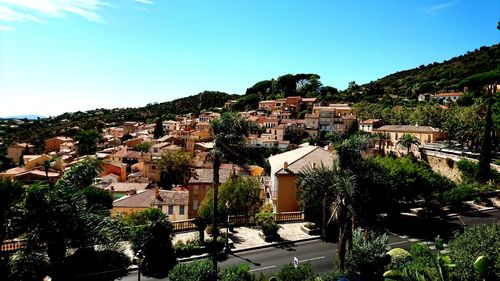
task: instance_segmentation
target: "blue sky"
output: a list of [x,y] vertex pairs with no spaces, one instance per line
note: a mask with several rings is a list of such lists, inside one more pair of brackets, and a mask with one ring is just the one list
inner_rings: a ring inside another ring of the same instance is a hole
[[57,115],[66,112],[99,108],[135,107],[154,102],[162,102],[208,90],[218,90],[242,95],[248,87],[261,80],[274,78],[287,73],[318,73],[323,83],[343,90],[349,81],[365,83],[397,71],[451,58],[483,46],[489,46],[500,42],[500,33],[496,28],[500,15],[500,0],[464,0],[446,1],[406,0],[360,1],[227,0],[223,1],[183,0],[0,0],[0,116],[23,114]]

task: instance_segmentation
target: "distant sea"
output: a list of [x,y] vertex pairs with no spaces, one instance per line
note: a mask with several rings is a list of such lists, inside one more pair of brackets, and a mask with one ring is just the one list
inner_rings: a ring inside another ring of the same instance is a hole
[[10,116],[0,117],[0,118],[5,119],[25,119],[33,120],[39,118],[46,118],[45,116],[37,115],[17,115],[15,116]]

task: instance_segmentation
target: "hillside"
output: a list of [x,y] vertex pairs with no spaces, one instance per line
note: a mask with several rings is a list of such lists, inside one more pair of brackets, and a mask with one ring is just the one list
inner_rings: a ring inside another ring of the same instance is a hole
[[362,85],[363,89],[377,89],[379,90],[372,93],[379,95],[384,94],[395,95],[409,98],[413,98],[421,93],[434,92],[463,91],[464,79],[477,74],[498,70],[496,76],[500,70],[500,43],[489,47],[483,47],[443,62],[439,63],[435,62],[427,65],[422,65],[419,67],[394,73],[369,83]]
[[79,129],[90,129],[94,128],[99,130],[107,126],[121,125],[125,121],[154,122],[154,118],[161,117],[166,120],[168,114],[178,114],[193,113],[197,114],[200,110],[218,107],[222,107],[227,100],[236,96],[221,92],[213,91],[205,91],[196,95],[181,98],[168,102],[149,104],[143,107],[132,108],[98,109],[82,112],[65,113],[59,116],[34,120],[23,119],[5,120],[1,120],[0,127],[0,143],[8,144],[14,141],[31,143],[39,148],[43,147],[43,139],[59,135],[73,136]]

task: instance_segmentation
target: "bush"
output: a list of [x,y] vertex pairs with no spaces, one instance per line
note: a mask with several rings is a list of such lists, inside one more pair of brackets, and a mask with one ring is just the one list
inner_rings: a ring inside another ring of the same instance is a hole
[[346,258],[346,270],[349,275],[359,274],[368,279],[378,279],[382,276],[386,260],[385,256],[388,239],[386,235],[378,235],[374,233],[370,233],[365,237],[362,229],[359,228],[353,231],[351,248],[348,252]]
[[193,281],[210,281],[214,270],[213,265],[211,261],[207,259],[195,261],[188,263],[181,263],[176,265],[169,273],[168,278],[171,281],[184,281],[188,280]]
[[311,263],[303,263],[295,267],[291,264],[287,264],[282,268],[280,270],[275,276],[280,281],[315,281],[316,275],[313,270]]
[[457,234],[450,240],[448,250],[449,248],[451,260],[457,265],[455,271],[459,280],[482,280],[475,271],[473,265],[474,261],[480,256],[486,256],[490,262],[490,270],[488,271],[486,280],[500,280],[500,255],[499,251],[500,247],[500,222],[492,225],[479,225],[466,230],[461,234]]
[[255,216],[255,221],[257,225],[262,231],[264,235],[268,236],[272,236],[276,235],[280,227],[275,221],[274,216],[274,214],[266,210],[265,210],[258,212]]
[[249,272],[250,267],[246,264],[238,264],[240,265],[235,265],[225,269],[221,270],[218,275],[218,280],[223,281],[251,281],[254,279],[253,277]]
[[178,258],[186,257],[194,255],[198,255],[204,252],[205,248],[203,246],[199,241],[200,240],[189,240],[185,242],[179,241],[174,245],[174,249],[175,253]]
[[462,185],[447,191],[443,194],[443,198],[446,205],[448,205],[452,207],[459,207],[461,206],[463,202],[472,197],[475,193],[474,188],[469,184],[462,184]]
[[[91,249],[79,249],[71,256],[67,257],[57,272],[57,276],[53,276],[53,279],[58,280],[112,280],[126,275],[128,266],[130,265],[130,260],[126,255],[120,252],[110,250],[98,251]],[[93,273],[102,273],[97,275]]]
[[393,269],[397,269],[402,267],[412,259],[412,258],[411,254],[407,251],[403,249],[399,248],[395,248],[386,253],[391,257],[390,268]]

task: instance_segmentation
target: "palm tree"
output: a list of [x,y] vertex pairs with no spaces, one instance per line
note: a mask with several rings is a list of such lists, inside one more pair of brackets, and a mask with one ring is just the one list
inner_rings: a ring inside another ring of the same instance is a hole
[[389,138],[386,134],[382,132],[379,132],[375,134],[374,133],[373,138],[378,141],[379,149],[380,151],[382,148],[382,146],[383,144],[385,148],[385,145],[389,139]]
[[413,145],[420,145],[420,141],[417,137],[412,134],[408,133],[406,133],[402,135],[402,136],[397,142],[397,144],[406,148],[409,155],[410,151],[410,150]]
[[212,225],[213,245],[214,253],[212,257],[213,265],[215,270],[215,274],[217,274],[217,258],[215,254],[218,233],[217,224],[218,215],[217,210],[219,178],[219,172],[222,161],[225,158],[241,158],[239,152],[244,145],[244,137],[249,135],[249,126],[248,122],[235,113],[223,113],[219,118],[214,119],[210,123],[214,137],[214,146],[211,152],[211,154],[213,165],[213,182],[214,196]]
[[355,216],[352,214],[355,209],[353,205],[354,201],[352,195],[356,187],[356,180],[353,174],[349,171],[344,171],[340,170],[338,164],[335,162],[330,166],[321,165],[313,168],[306,168],[301,171],[297,178],[297,193],[302,208],[306,214],[317,213],[319,208],[318,202],[321,197],[321,211],[322,215],[321,230],[321,235],[323,239],[327,238],[327,227],[331,222],[335,223],[338,228],[338,234],[337,253],[341,271],[345,266],[345,260],[347,244],[351,237]]

